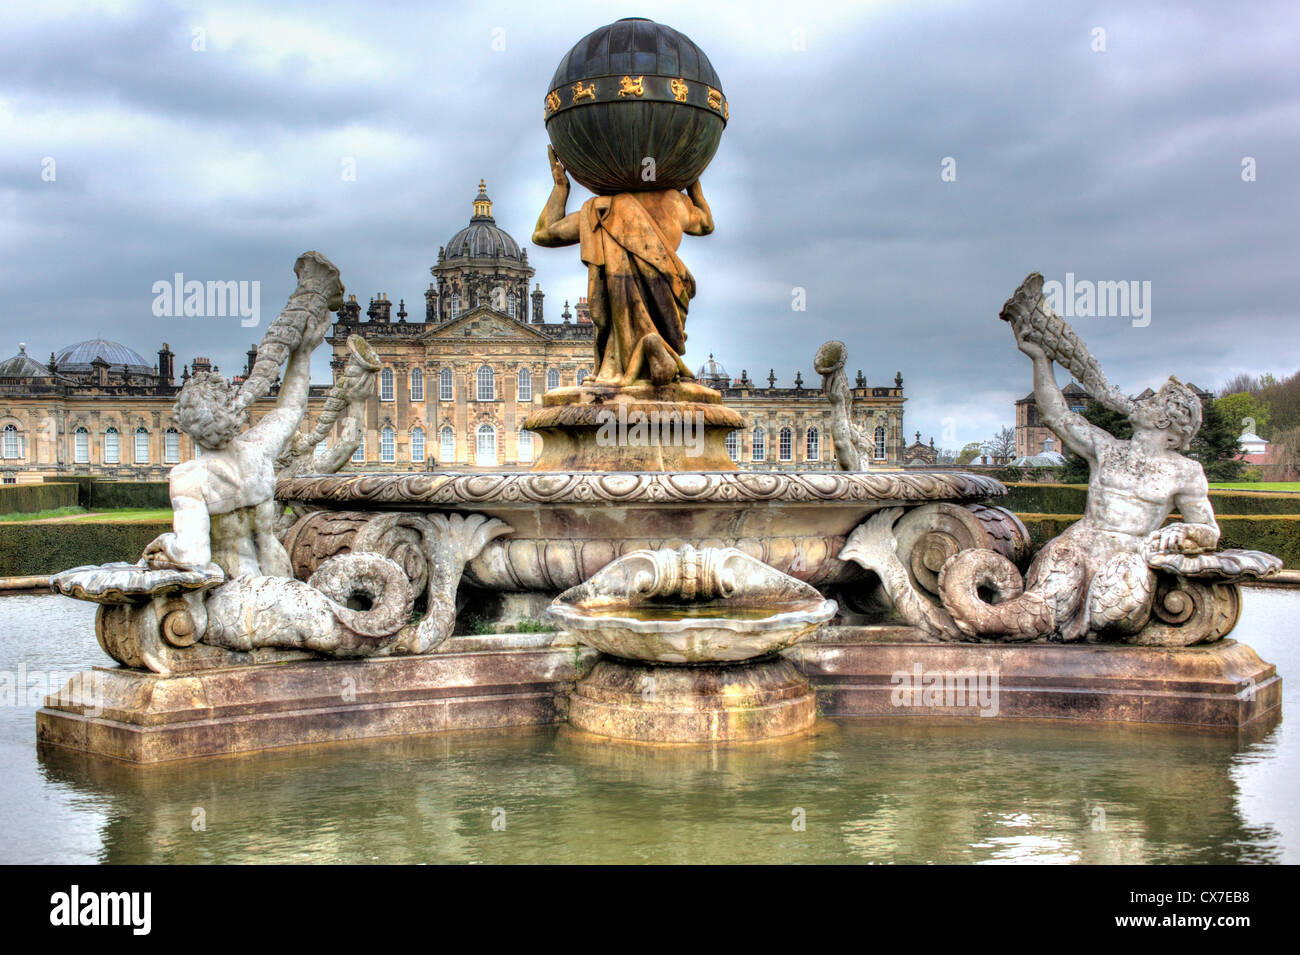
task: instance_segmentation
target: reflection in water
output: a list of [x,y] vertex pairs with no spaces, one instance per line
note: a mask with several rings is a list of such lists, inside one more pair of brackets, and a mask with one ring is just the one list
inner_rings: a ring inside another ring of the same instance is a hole
[[[784,741],[713,748],[647,746],[605,741],[561,727],[348,744],[140,767],[49,748],[36,757],[31,709],[2,714],[5,774],[0,792],[0,861],[98,861],[119,863],[285,862],[1048,862],[1275,862],[1294,856],[1294,831],[1278,830],[1276,804],[1249,774],[1258,766],[1293,790],[1295,769],[1275,727],[1261,741],[1165,728],[1055,723],[871,721],[822,722],[813,734]],[[40,598],[45,634],[26,643],[5,600],[0,600],[0,666],[11,667],[53,641],[74,639],[54,609],[64,598]],[[1251,640],[1286,672],[1280,641]],[[206,831],[195,831],[196,810],[201,810]]]

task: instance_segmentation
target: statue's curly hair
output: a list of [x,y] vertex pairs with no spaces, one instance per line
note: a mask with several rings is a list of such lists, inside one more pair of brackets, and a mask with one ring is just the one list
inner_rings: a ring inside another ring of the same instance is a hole
[[249,417],[248,409],[237,401],[238,391],[223,375],[210,372],[198,372],[184,385],[174,406],[174,413],[181,427],[201,448],[218,449],[226,445],[246,427]]
[[1171,430],[1180,437],[1179,450],[1186,451],[1190,449],[1191,441],[1200,429],[1203,415],[1201,400],[1198,394],[1190,387],[1172,376],[1156,393],[1141,401],[1140,405],[1155,405],[1157,427]]

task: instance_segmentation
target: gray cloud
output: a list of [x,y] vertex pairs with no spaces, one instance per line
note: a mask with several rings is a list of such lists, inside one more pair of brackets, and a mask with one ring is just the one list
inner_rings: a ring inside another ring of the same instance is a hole
[[[1029,390],[1029,371],[995,312],[1026,273],[1152,282],[1152,324],[1142,329],[1121,318],[1078,319],[1077,326],[1118,384],[1135,391],[1172,373],[1212,388],[1237,370],[1290,372],[1300,365],[1293,297],[1300,148],[1299,15],[1291,3],[1240,5],[1031,3],[838,6],[658,4],[641,12],[685,31],[707,50],[727,89],[733,118],[704,183],[720,226],[712,237],[685,241],[682,252],[700,284],[688,326],[692,365],[714,352],[732,372],[812,381],[811,354],[826,337],[846,340],[851,364],[882,383],[901,369],[909,397],[906,425],[957,447],[1012,422],[1012,400]],[[332,256],[361,301],[382,289],[419,317],[437,247],[464,224],[479,176],[487,178],[500,224],[524,241],[549,189],[540,101],[555,65],[571,43],[613,16],[604,4],[456,6],[288,3],[215,8],[164,5],[112,13],[91,5],[63,16],[27,11],[6,24],[12,55],[0,62],[0,239],[6,355],[24,340],[34,355],[95,334],[119,339],[148,355],[165,339],[186,359],[204,353],[232,372],[258,332],[226,319],[155,319],[150,285],[179,271],[198,279],[260,279],[266,319],[291,291],[293,258],[308,247]],[[552,314],[584,292],[585,276],[573,250],[529,249]],[[792,288],[807,289],[808,312],[790,311]],[[1258,182],[1241,181],[1244,156],[1258,161]],[[957,160],[956,182],[939,180],[943,157]],[[56,182],[39,179],[44,156],[57,160]],[[356,159],[357,181],[340,180],[343,157]],[[1090,50],[1093,27],[1106,30],[1106,52]],[[206,52],[191,50],[194,28],[206,29]]]

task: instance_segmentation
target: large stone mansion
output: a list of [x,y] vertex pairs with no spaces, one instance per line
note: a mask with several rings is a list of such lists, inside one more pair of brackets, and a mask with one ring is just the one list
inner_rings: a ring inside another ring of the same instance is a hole
[[[525,250],[494,220],[492,202],[481,182],[470,221],[439,249],[421,320],[411,320],[402,298],[394,308],[386,292],[371,298],[364,313],[354,295],[344,305],[329,336],[335,377],[345,365],[347,336],[361,333],[384,363],[366,413],[364,441],[351,466],[367,470],[521,467],[537,459],[542,439],[522,427],[548,389],[579,384],[593,367],[593,330],[585,299],[547,322],[543,294]],[[195,450],[172,416],[174,398],[193,371],[216,370],[206,358],[194,358],[175,375],[175,353],[164,343],[154,363],[115,341],[96,339],[56,349],[45,363],[28,355],[24,346],[0,365],[0,475],[6,484],[66,474],[97,474],[125,479],[162,480],[171,465],[192,457]],[[810,384],[796,370],[792,384],[779,386],[774,370],[758,383],[745,371],[735,378],[712,356],[699,367],[698,379],[721,392],[725,403],[742,414],[747,425],[727,440],[733,458],[744,468],[835,468],[829,413],[808,350]],[[859,371],[853,391],[855,423],[875,437],[876,463],[882,467],[935,463],[933,445],[906,444],[903,434],[903,382],[901,373],[884,385],[869,385]],[[308,414],[319,415],[329,385],[313,385]],[[270,398],[254,405],[254,421],[274,406]],[[245,374],[257,353],[249,350]]]

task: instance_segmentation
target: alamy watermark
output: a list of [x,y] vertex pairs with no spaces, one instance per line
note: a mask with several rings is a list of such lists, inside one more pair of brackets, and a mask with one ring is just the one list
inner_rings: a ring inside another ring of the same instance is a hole
[[68,672],[28,670],[24,663],[20,663],[17,669],[0,671],[0,706],[27,707],[41,707],[46,705],[47,697],[52,697],[59,706],[75,706],[82,715],[94,718],[102,715],[103,707],[105,674],[97,670]]
[[999,710],[999,670],[925,670],[919,661],[910,670],[895,671],[891,676],[891,703],[894,707],[959,708],[976,708],[981,717],[997,717]]
[[176,272],[172,280],[160,280],[153,283],[152,290],[155,297],[151,306],[155,317],[241,317],[241,327],[256,327],[260,321],[260,281],[210,281],[185,280],[182,272]]
[[599,427],[596,438],[599,447],[646,447],[663,446],[684,447],[686,457],[700,457],[704,451],[704,414],[697,412],[628,410],[626,405],[620,403],[616,409],[605,409],[598,417]]
[[1067,272],[1064,283],[1054,280],[1043,282],[1043,293],[1053,311],[1065,318],[1086,317],[1108,317],[1131,318],[1133,327],[1147,327],[1151,322],[1152,281],[1125,280],[1107,281],[1076,280],[1074,272]]

